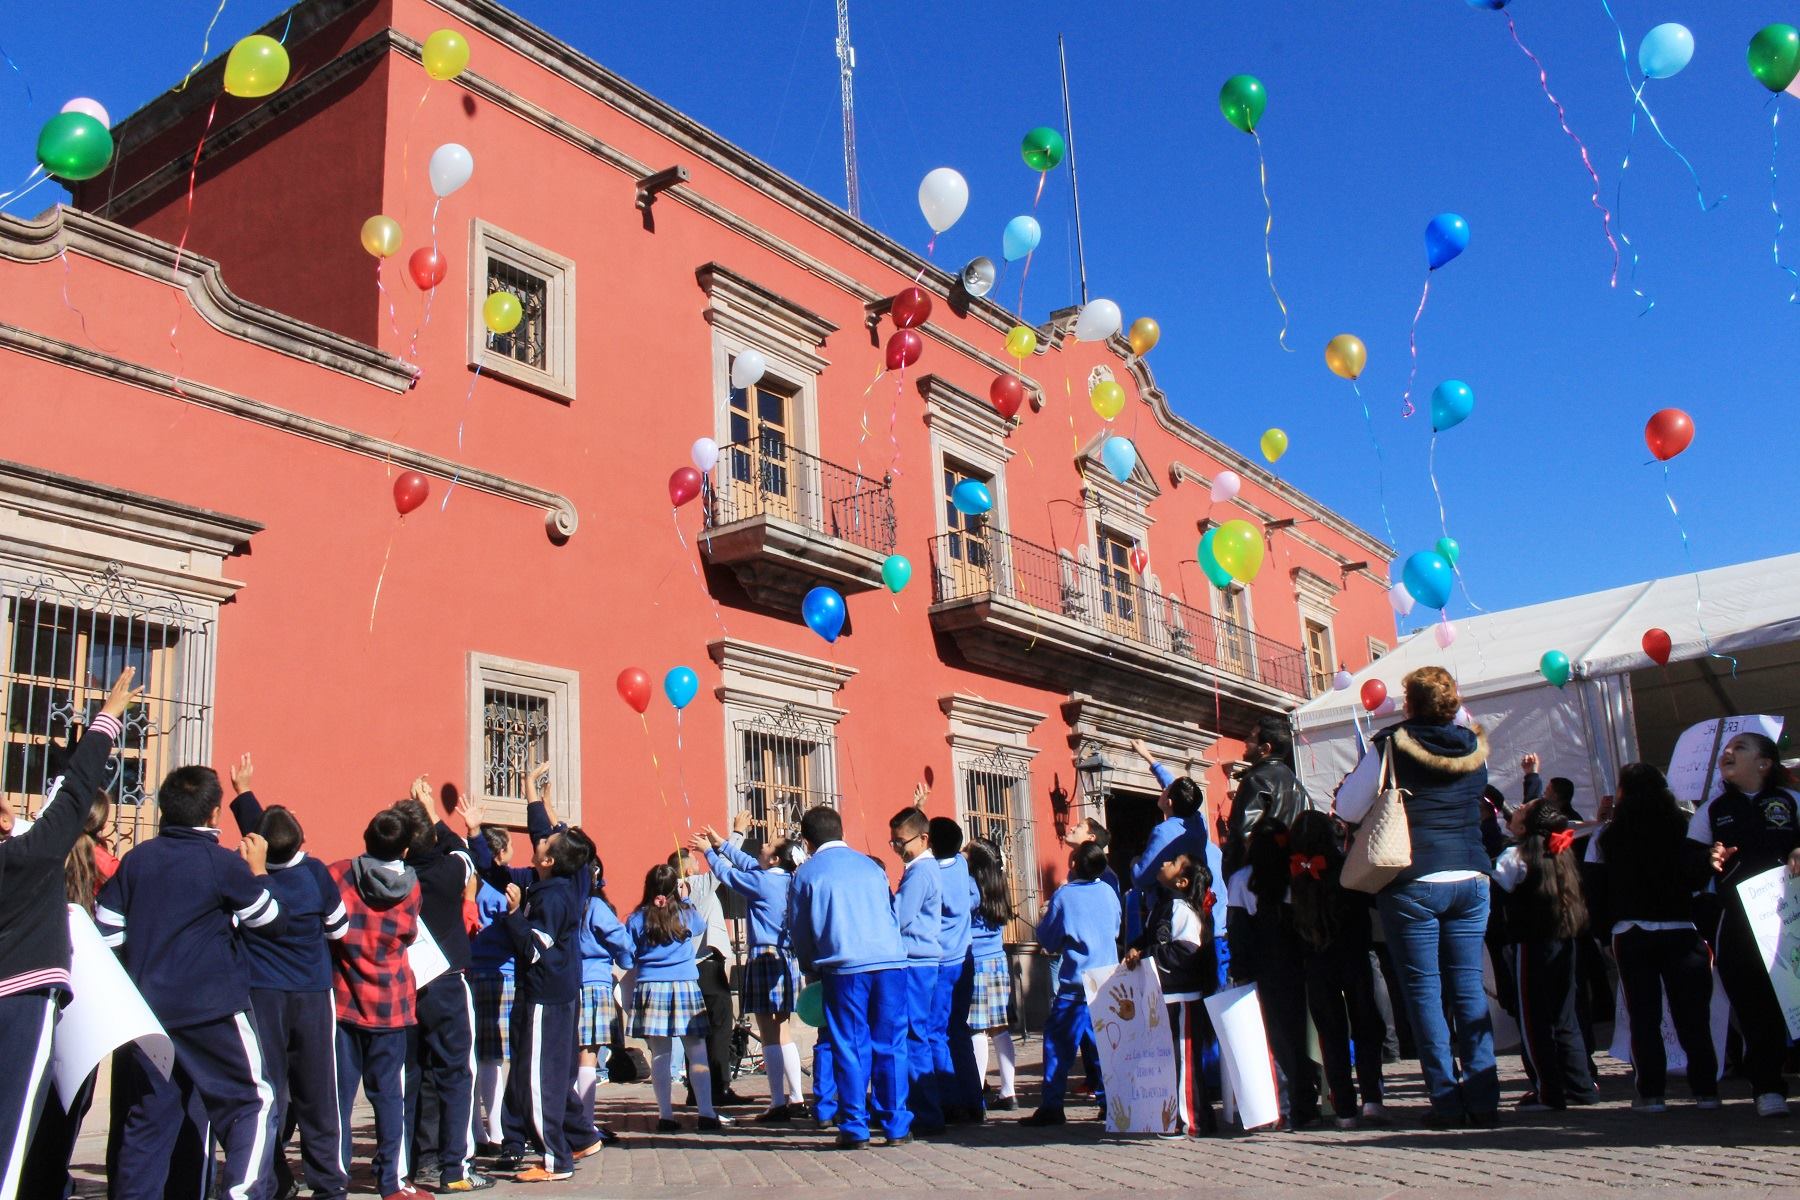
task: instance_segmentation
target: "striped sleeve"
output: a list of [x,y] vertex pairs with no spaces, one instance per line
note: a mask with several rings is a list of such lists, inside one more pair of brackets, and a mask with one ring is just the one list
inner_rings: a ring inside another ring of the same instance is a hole
[[113,948],[122,947],[126,938],[126,923],[124,915],[96,902],[94,913],[95,922],[101,933],[104,944]]
[[216,860],[220,863],[218,883],[222,903],[242,929],[258,929],[269,925],[281,916],[281,906],[260,878],[254,874],[243,860],[228,852],[220,851]]
[[279,903],[270,892],[264,889],[258,897],[249,904],[234,910],[233,914],[242,926],[249,928],[260,928],[275,920],[280,914]]
[[126,911],[131,863],[127,854],[120,867],[102,887],[97,898],[93,916],[104,943],[113,949],[122,946],[126,939]]

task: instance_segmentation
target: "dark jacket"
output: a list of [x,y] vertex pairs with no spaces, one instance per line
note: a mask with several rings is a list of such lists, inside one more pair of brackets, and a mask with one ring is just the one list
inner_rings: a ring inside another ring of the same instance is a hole
[[471,941],[463,915],[463,897],[468,880],[476,875],[476,869],[467,843],[441,820],[435,827],[436,842],[431,850],[408,860],[418,878],[421,901],[420,919],[447,960],[449,974],[467,969],[471,959]]
[[580,994],[582,961],[579,938],[580,925],[585,914],[586,896],[580,889],[575,877],[554,876],[534,882],[525,892],[519,909],[503,919],[517,956],[516,985],[520,1003],[560,1004],[576,1000]]
[[1685,832],[1680,821],[1672,821],[1665,829],[1640,828],[1635,839],[1625,840],[1630,831],[1611,824],[1597,835],[1596,862],[1585,865],[1584,885],[1596,934],[1609,939],[1612,926],[1621,921],[1679,922],[1695,920],[1693,896],[1689,888],[1679,883],[1684,869]]
[[[246,943],[253,989],[298,993],[331,991],[332,967],[328,942],[344,936],[349,923],[338,888],[326,865],[300,851],[287,863],[270,863],[264,882],[283,910],[283,929],[279,935],[249,939]],[[241,835],[258,832],[264,809],[253,792],[246,791],[233,798],[230,808]]]
[[1229,816],[1226,840],[1223,849],[1223,870],[1226,880],[1247,862],[1246,851],[1248,835],[1258,822],[1267,819],[1290,825],[1308,806],[1307,793],[1292,769],[1281,761],[1266,759],[1250,767],[1240,779]]
[[1468,870],[1488,875],[1493,867],[1481,840],[1482,798],[1487,782],[1488,744],[1483,731],[1451,724],[1437,725],[1411,719],[1376,734],[1374,752],[1383,752],[1391,743],[1396,783],[1403,791],[1412,845],[1411,865],[1399,874],[1391,887],[1439,872]]
[[1185,901],[1180,901],[1193,919],[1192,928],[1200,934],[1200,944],[1175,938],[1178,900],[1166,893],[1159,893],[1159,902],[1145,930],[1133,943],[1133,947],[1155,963],[1164,994],[1192,994],[1211,995],[1218,989],[1218,967],[1210,915],[1193,913]]
[[1780,787],[1768,787],[1753,798],[1730,786],[1725,792],[1702,805],[1694,814],[1688,831],[1689,881],[1696,888],[1714,880],[1710,862],[1710,846],[1716,842],[1736,851],[1716,878],[1716,891],[1729,897],[1736,895],[1736,884],[1781,864],[1800,843],[1800,803],[1792,792]]

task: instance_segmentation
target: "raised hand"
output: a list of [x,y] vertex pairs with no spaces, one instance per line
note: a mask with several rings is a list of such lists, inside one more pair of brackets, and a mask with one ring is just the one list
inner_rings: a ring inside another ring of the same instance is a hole
[[475,796],[472,791],[464,791],[459,798],[456,812],[461,816],[472,837],[478,834],[484,822],[485,814],[484,806]]
[[522,902],[522,891],[516,883],[508,883],[506,890],[506,896],[509,912],[517,912]]
[[239,760],[229,768],[229,778],[235,795],[250,791],[254,768],[251,754],[246,752],[240,756]]
[[747,808],[740,811],[734,816],[732,826],[734,832],[740,834],[748,833],[754,823],[753,815]]
[[930,793],[930,787],[921,781],[915,787],[912,798],[912,805],[917,808],[923,809]]
[[429,808],[432,797],[432,789],[427,774],[421,774],[414,779],[409,790],[409,797]]
[[134,688],[136,668],[128,665],[115,680],[110,688],[101,712],[120,719],[131,704],[141,702],[144,697],[144,688]]

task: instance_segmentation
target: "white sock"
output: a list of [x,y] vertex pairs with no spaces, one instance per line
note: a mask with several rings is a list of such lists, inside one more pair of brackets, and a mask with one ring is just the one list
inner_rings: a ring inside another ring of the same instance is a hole
[[577,1091],[584,1106],[585,1113],[591,1120],[595,1107],[595,1097],[598,1079],[598,1065],[582,1065],[578,1068],[577,1081]]
[[771,1108],[782,1106],[786,1101],[785,1067],[784,1046],[778,1043],[773,1045],[764,1043],[764,1063],[769,1085]]
[[477,1068],[477,1092],[480,1118],[485,1136],[484,1140],[496,1144],[502,1143],[501,1122],[501,1097],[503,1090],[505,1074],[505,1063],[499,1060],[479,1060]]
[[665,1120],[673,1119],[671,1093],[672,1039],[668,1037],[649,1036],[645,1038],[651,1053],[651,1070],[653,1087],[659,1109],[660,1117]]
[[988,1071],[990,1052],[990,1039],[986,1031],[976,1031],[971,1034],[974,1058],[979,1086],[985,1087],[985,1081]]
[[1009,1028],[992,1034],[991,1037],[997,1051],[1000,1079],[1000,1096],[1005,1097],[1015,1096],[1016,1065],[1014,1041]]
[[701,1116],[710,1118],[716,1116],[713,1104],[709,1065],[704,1038],[699,1036],[683,1036],[682,1041],[688,1062],[688,1078]]
[[795,1105],[803,1105],[805,1101],[804,1080],[798,1044],[790,1041],[782,1043],[781,1052],[788,1095],[788,1103]]

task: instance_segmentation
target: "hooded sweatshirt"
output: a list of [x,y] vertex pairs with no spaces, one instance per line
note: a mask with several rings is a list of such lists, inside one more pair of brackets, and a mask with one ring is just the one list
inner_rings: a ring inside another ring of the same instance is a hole
[[1434,875],[1463,872],[1487,875],[1492,868],[1481,839],[1482,799],[1488,780],[1486,765],[1489,749],[1483,730],[1451,724],[1438,725],[1412,719],[1375,735],[1374,755],[1391,744],[1396,783],[1405,793],[1404,804],[1411,835],[1412,861],[1394,882],[1410,882]]
[[333,990],[339,1022],[368,1030],[400,1029],[417,1024],[415,982],[406,953],[417,934],[421,902],[415,873],[401,861],[385,861],[364,855],[337,863],[330,869],[347,913],[348,927],[345,936],[333,943]]

